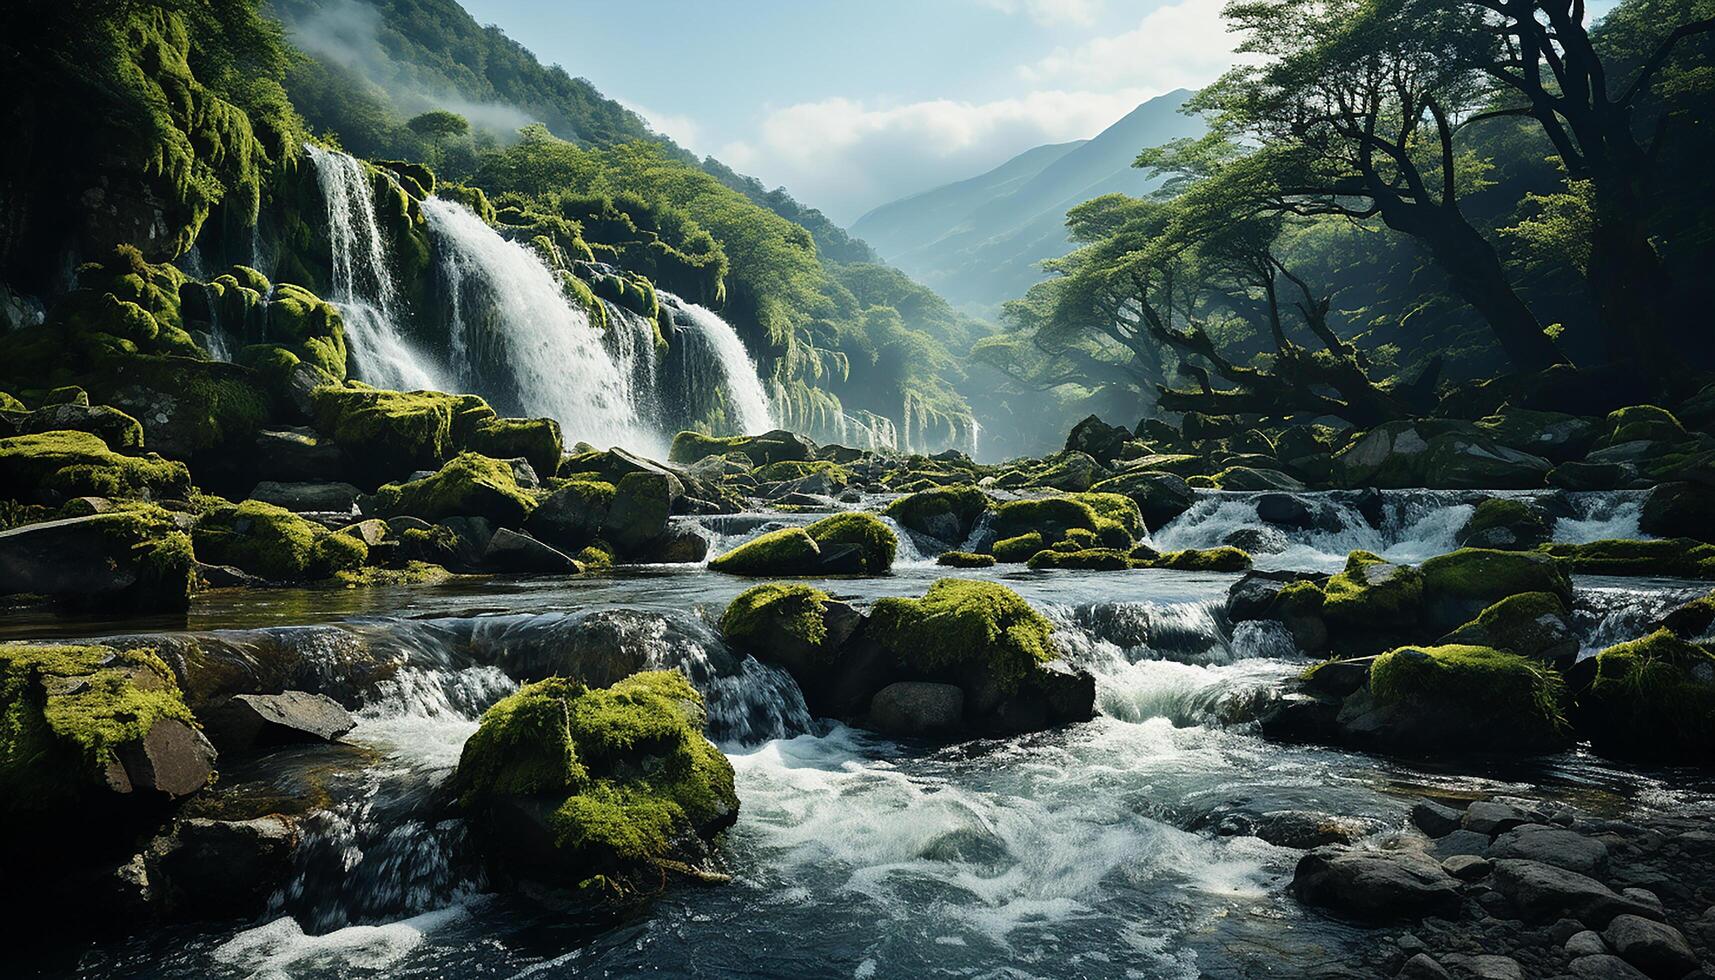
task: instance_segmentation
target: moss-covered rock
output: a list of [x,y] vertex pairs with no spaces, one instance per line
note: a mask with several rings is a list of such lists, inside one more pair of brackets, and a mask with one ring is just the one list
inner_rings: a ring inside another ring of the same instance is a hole
[[1075,550],[1060,550],[1052,549],[1039,551],[1026,562],[1030,569],[1071,569],[1101,571],[1123,570],[1135,567],[1138,563],[1131,559],[1126,551],[1108,548],[1084,548]]
[[1349,556],[1344,571],[1329,578],[1323,588],[1322,615],[1331,627],[1344,630],[1389,631],[1408,629],[1420,619],[1423,609],[1424,577],[1417,569],[1389,562],[1370,552],[1354,551]]
[[72,404],[46,405],[45,407],[16,419],[16,431],[20,434],[37,434],[56,431],[81,431],[96,435],[110,448],[118,450],[141,450],[144,444],[143,428],[135,418],[111,406],[91,406]]
[[997,558],[993,555],[956,551],[949,551],[937,556],[936,563],[941,566],[967,569],[991,567],[997,563]]
[[731,550],[710,562],[710,569],[746,576],[783,576],[829,574],[884,574],[890,569],[897,546],[897,538],[889,527],[872,513],[849,512],[822,519],[802,528],[786,528],[764,534]]
[[213,779],[214,752],[199,732],[169,667],[149,649],[117,650],[110,647],[0,643],[0,787],[0,807],[13,831],[42,830],[37,847],[75,836],[75,829],[93,825],[107,836],[74,841],[84,856],[130,845],[126,816],[158,809],[161,804],[196,792]]
[[401,484],[388,484],[379,489],[374,498],[374,512],[386,517],[409,515],[432,522],[456,516],[482,517],[496,525],[511,528],[521,527],[537,505],[535,499],[518,485],[512,469],[504,462],[474,453],[463,453],[452,459],[431,476]]
[[453,454],[453,420],[462,405],[460,398],[437,392],[394,392],[353,385],[319,388],[312,396],[318,430],[331,436],[355,471],[367,477],[370,485],[421,470],[437,468]]
[[1024,563],[1047,547],[1043,535],[1035,530],[1026,533],[997,540],[991,547],[991,552],[996,561],[1002,563]]
[[1474,619],[1448,634],[1439,642],[1445,645],[1469,645],[1489,647],[1540,660],[1568,663],[1577,656],[1581,644],[1561,597],[1545,592],[1532,592],[1510,596],[1486,608]]
[[1552,520],[1542,509],[1529,502],[1514,498],[1495,497],[1482,500],[1475,508],[1471,517],[1457,534],[1456,539],[1460,546],[1509,550],[1529,550],[1547,542],[1552,534]]
[[479,421],[457,441],[461,449],[497,459],[524,458],[538,474],[545,478],[555,474],[561,459],[563,440],[559,423],[552,419],[491,418]]
[[859,613],[848,604],[834,600],[824,591],[802,584],[776,582],[751,587],[734,599],[725,610],[719,623],[723,639],[734,648],[785,668],[797,681],[811,710],[818,715],[849,717],[862,709],[871,695],[891,677],[885,664],[878,664],[868,645],[857,651],[847,645],[863,621]]
[[322,579],[363,566],[369,557],[366,545],[354,536],[335,533],[280,507],[249,499],[241,503],[218,506],[202,516],[192,534],[198,558],[208,563],[234,566],[246,572],[275,581],[306,581]]
[[196,585],[196,561],[190,537],[184,533],[176,516],[153,505],[132,504],[101,512],[24,525],[0,533],[0,595],[24,592],[51,595],[71,605],[144,612],[182,611],[187,608]]
[[1138,567],[1203,572],[1240,572],[1248,570],[1252,564],[1251,556],[1240,549],[1228,545],[1205,549],[1190,549],[1161,553],[1155,553],[1145,548],[1134,550],[1133,555]]
[[1669,539],[1609,539],[1581,544],[1549,544],[1540,550],[1563,560],[1578,574],[1625,576],[1653,576],[1707,579],[1715,577],[1715,545],[1686,538]]
[[114,498],[182,498],[190,492],[190,475],[183,463],[164,460],[157,456],[126,456],[115,453],[97,436],[85,432],[63,431],[0,438],[0,489],[0,493],[25,501],[55,502],[64,497],[95,496]]
[[545,497],[527,520],[525,527],[533,536],[561,550],[574,551],[590,544],[599,537],[616,494],[615,485],[600,481],[568,481],[561,484]]
[[1100,492],[1087,492],[1071,495],[1072,499],[1089,506],[1097,518],[1095,530],[1097,538],[1107,547],[1124,550],[1147,534],[1147,525],[1136,502],[1124,494]]
[[1547,554],[1466,548],[1425,561],[1421,566],[1426,617],[1431,627],[1440,630],[1452,629],[1468,621],[1489,606],[1508,596],[1531,592],[1547,592],[1569,605],[1573,599],[1571,582],[1561,562]]
[[1059,656],[1051,641],[1052,623],[1012,590],[996,583],[965,579],[938,579],[921,599],[886,597],[875,601],[867,633],[895,655],[902,667],[916,674],[968,686],[973,672],[996,686],[1003,695],[1015,692],[1045,664]]
[[1339,716],[1347,735],[1395,750],[1417,752],[1468,750],[1507,754],[1547,751],[1565,744],[1571,734],[1564,715],[1565,687],[1557,672],[1540,661],[1487,647],[1450,645],[1427,647],[1403,647],[1379,656],[1371,665],[1368,691],[1349,697]]
[[1012,538],[1032,532],[1039,533],[1045,542],[1052,543],[1065,537],[1069,530],[1080,528],[1094,533],[1099,527],[1097,514],[1088,504],[1070,497],[1050,497],[1046,498],[1009,501],[995,507],[994,531],[999,539]]
[[1673,442],[1685,439],[1687,433],[1679,421],[1669,410],[1653,405],[1637,405],[1616,410],[1607,417],[1601,427],[1596,443],[1599,449],[1636,441]]
[[1595,677],[1588,689],[1578,694],[1578,719],[1580,734],[1590,738],[1598,750],[1617,754],[1707,762],[1715,744],[1715,657],[1706,648],[1686,641],[1663,629],[1646,637],[1606,649],[1597,655]]
[[1688,483],[1666,483],[1654,487],[1645,499],[1641,512],[1639,528],[1644,534],[1660,537],[1682,537],[1708,541],[1715,540],[1715,489]]
[[765,434],[728,437],[717,437],[691,431],[682,431],[675,436],[669,451],[669,461],[677,463],[693,463],[708,456],[718,456],[738,452],[749,458],[754,466],[763,466],[771,463],[815,458],[815,447],[808,440],[789,432],[777,430]]
[[907,495],[891,502],[884,512],[903,527],[942,542],[955,545],[967,540],[979,517],[990,507],[990,499],[979,489],[968,484],[927,490]]
[[833,491],[845,488],[852,482],[852,476],[845,467],[827,460],[786,460],[760,466],[755,469],[753,475],[757,481],[767,483],[803,480],[808,477],[819,476],[825,479],[827,490]]
[[557,883],[597,885],[616,898],[628,898],[667,870],[707,877],[715,857],[707,842],[735,821],[739,807],[731,764],[701,733],[705,720],[701,697],[682,675],[671,670],[639,673],[602,690],[559,676],[526,686],[489,709],[465,747],[449,785],[491,856],[518,876]]
[[1091,487],[1092,492],[1124,494],[1135,502],[1148,528],[1161,528],[1190,508],[1196,499],[1195,493],[1182,476],[1167,472],[1146,470],[1129,470],[1110,479],[1104,480]]

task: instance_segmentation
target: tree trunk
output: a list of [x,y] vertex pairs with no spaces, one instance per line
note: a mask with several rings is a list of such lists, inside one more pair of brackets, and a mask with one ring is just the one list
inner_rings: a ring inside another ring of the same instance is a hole
[[1689,366],[1706,366],[1710,346],[1705,342],[1677,342],[1672,328],[1674,287],[1648,235],[1643,208],[1629,182],[1618,175],[1595,178],[1590,254],[1586,275],[1611,360],[1633,360],[1644,375],[1659,382]]

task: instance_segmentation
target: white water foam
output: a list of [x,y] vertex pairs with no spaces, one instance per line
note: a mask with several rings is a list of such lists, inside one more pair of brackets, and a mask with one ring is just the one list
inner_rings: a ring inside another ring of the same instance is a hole
[[689,345],[681,361],[687,376],[681,380],[687,391],[708,390],[718,387],[725,393],[730,410],[730,420],[745,434],[759,434],[775,428],[774,417],[754,359],[748,353],[733,327],[717,314],[699,305],[673,297],[685,315],[686,323],[681,326],[680,343]]

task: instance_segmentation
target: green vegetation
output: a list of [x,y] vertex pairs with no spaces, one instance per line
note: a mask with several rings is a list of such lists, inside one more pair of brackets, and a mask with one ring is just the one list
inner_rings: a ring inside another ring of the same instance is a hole
[[887,525],[871,513],[849,512],[822,519],[804,527],[785,528],[764,534],[710,561],[710,569],[746,576],[805,575],[822,572],[871,575],[884,574],[890,569],[897,547],[897,538]]
[[1579,707],[1585,717],[1582,724],[1599,748],[1623,753],[1702,760],[1715,745],[1715,685],[1710,681],[1715,659],[1707,650],[1662,630],[1643,638],[1611,647],[1598,654],[1596,676],[1589,689],[1580,696]]
[[824,620],[829,594],[808,585],[789,583],[768,583],[747,589],[734,599],[724,611],[719,624],[723,638],[741,648],[761,646],[778,632],[789,636],[808,649],[819,649],[828,637]]
[[990,567],[997,563],[997,556],[957,551],[948,551],[937,556],[936,563],[941,566],[968,569]]
[[361,567],[367,560],[367,546],[355,537],[330,532],[321,526],[274,505],[253,500],[218,506],[202,517],[191,534],[198,557],[205,562],[232,566],[267,579],[290,582],[322,579]]
[[1543,547],[1542,551],[1567,561],[1573,570],[1581,574],[1628,576],[1664,576],[1694,578],[1715,578],[1715,545],[1684,538],[1664,539],[1609,539],[1579,545],[1551,544]]
[[1406,627],[1416,622],[1421,614],[1424,585],[1423,573],[1411,567],[1393,564],[1369,552],[1355,551],[1349,555],[1344,571],[1331,577],[1323,588],[1322,614],[1331,622],[1367,629],[1386,629]]
[[39,500],[50,494],[69,496],[91,495],[118,498],[163,498],[187,496],[190,489],[190,476],[184,464],[149,456],[142,457],[124,456],[112,452],[100,438],[92,434],[72,431],[56,431],[37,434],[0,438],[0,483],[18,498]]
[[384,485],[375,494],[376,512],[386,516],[410,515],[431,521],[457,516],[481,516],[499,526],[520,527],[536,506],[535,498],[519,487],[509,464],[474,453],[460,453],[430,476],[409,483]]
[[1439,597],[1493,601],[1511,595],[1530,592],[1547,592],[1569,602],[1572,595],[1571,584],[1559,561],[1545,554],[1521,553],[1475,548],[1463,548],[1451,553],[1427,560],[1420,566],[1425,597],[1431,601]]
[[1058,657],[1051,640],[1052,624],[1013,591],[996,583],[951,578],[937,580],[921,599],[885,597],[874,602],[868,633],[896,656],[902,667],[936,677],[956,676],[961,669],[976,668],[986,673],[1003,692],[1015,692],[1041,663]]
[[1132,554],[1138,563],[1137,567],[1170,569],[1184,571],[1215,572],[1240,572],[1248,570],[1253,562],[1250,555],[1241,549],[1229,546],[1219,546],[1211,549],[1191,549],[1155,554]]
[[1377,657],[1370,667],[1370,690],[1381,704],[1405,704],[1424,718],[1445,717],[1448,742],[1473,739],[1478,735],[1462,721],[1512,731],[1524,744],[1552,744],[1563,739],[1569,729],[1562,708],[1566,693],[1558,672],[1538,661],[1487,647],[1450,645],[1420,648],[1404,647]]

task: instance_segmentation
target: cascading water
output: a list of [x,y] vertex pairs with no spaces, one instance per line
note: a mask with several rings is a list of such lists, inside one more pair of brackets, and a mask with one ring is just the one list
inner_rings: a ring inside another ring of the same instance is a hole
[[461,387],[489,398],[502,410],[558,419],[569,439],[582,439],[601,446],[622,445],[644,452],[660,451],[660,437],[641,424],[632,389],[585,312],[569,301],[554,273],[528,248],[507,240],[461,204],[430,197],[421,205],[440,258],[440,271],[447,296],[450,339]]
[[402,337],[397,320],[398,290],[391,271],[388,246],[377,221],[369,175],[361,163],[349,155],[308,144],[305,148],[314,166],[327,209],[332,280],[330,301],[340,308],[354,376],[377,386],[398,389],[417,389],[445,387],[427,359]]
[[655,321],[628,309],[603,300],[609,327],[605,335],[606,346],[628,388],[628,398],[635,408],[640,420],[659,428],[662,421],[661,394],[659,387]]
[[731,423],[745,434],[758,434],[775,428],[767,394],[759,377],[756,365],[731,325],[715,313],[699,305],[670,297],[683,316],[674,318],[680,328],[678,341],[685,348],[680,352],[681,376],[679,382],[686,394],[712,390],[717,387],[725,393]]

